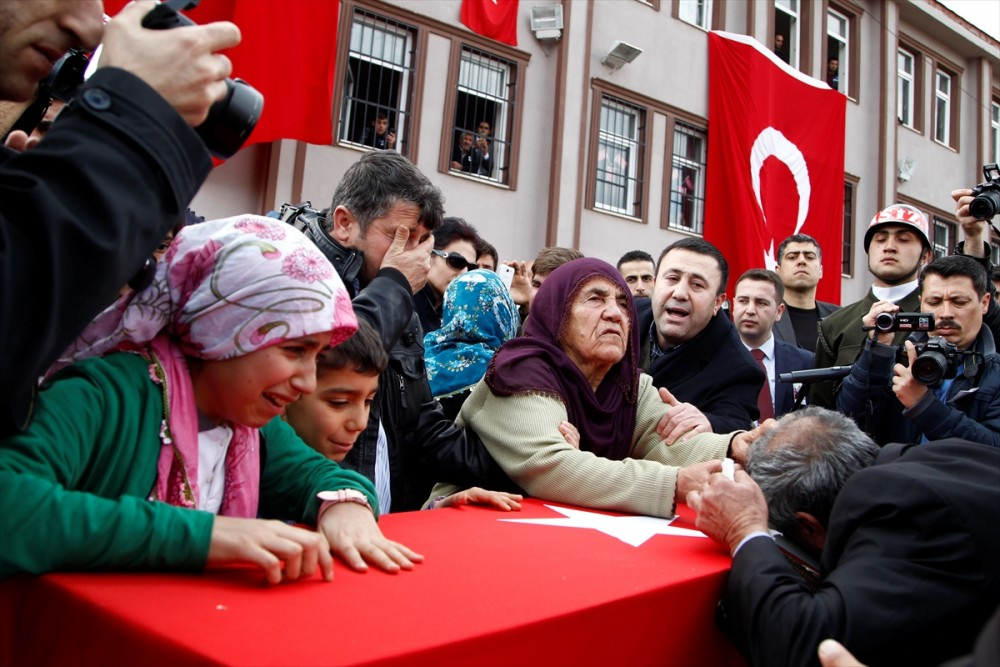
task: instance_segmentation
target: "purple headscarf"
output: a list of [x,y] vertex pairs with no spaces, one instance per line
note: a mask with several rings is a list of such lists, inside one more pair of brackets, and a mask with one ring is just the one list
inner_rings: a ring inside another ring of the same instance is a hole
[[[617,269],[602,260],[584,258],[571,261],[555,269],[545,280],[535,296],[525,327],[524,336],[506,342],[496,354],[485,376],[486,383],[495,395],[502,396],[530,393],[539,393],[556,397],[565,404],[569,420],[581,433],[581,449],[609,459],[619,460],[627,457],[631,447],[637,412],[639,335],[637,329],[637,312],[629,289]],[[621,288],[628,300],[629,326],[626,350],[622,360],[612,366],[595,392],[583,372],[562,349],[560,343],[574,301],[581,289],[596,278],[605,278]]]

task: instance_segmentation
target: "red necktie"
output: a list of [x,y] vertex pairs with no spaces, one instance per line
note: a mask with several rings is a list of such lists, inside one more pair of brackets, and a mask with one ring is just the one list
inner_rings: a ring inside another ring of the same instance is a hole
[[765,380],[762,388],[759,394],[757,403],[760,414],[759,422],[763,422],[766,419],[774,417],[774,411],[770,389],[770,383],[768,377],[766,368],[763,363],[764,355],[763,351],[759,349],[751,349],[750,352],[758,364],[765,374]]

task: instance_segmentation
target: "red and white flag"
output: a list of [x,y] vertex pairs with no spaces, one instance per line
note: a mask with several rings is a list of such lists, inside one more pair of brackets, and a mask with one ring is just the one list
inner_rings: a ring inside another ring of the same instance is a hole
[[460,16],[461,22],[473,31],[484,36],[517,47],[517,21],[519,0],[462,0]]
[[774,268],[780,241],[795,232],[813,236],[821,246],[824,277],[819,284],[816,298],[839,304],[843,225],[845,117],[846,97],[818,79],[810,78],[779,60],[772,52],[751,37],[716,31],[709,34],[709,132],[704,237],[720,249],[730,265],[729,295],[737,279],[747,268]]
[[[198,25],[223,20],[234,22],[241,29],[242,41],[238,46],[224,52],[233,63],[233,77],[242,78],[263,94],[265,100],[259,122],[245,144],[268,142],[278,139],[294,139],[323,146],[332,143],[332,100],[340,1],[336,0],[295,0],[291,2],[277,2],[273,0],[202,0],[198,7],[183,13]],[[127,4],[128,0],[104,0],[105,12],[112,16]]]

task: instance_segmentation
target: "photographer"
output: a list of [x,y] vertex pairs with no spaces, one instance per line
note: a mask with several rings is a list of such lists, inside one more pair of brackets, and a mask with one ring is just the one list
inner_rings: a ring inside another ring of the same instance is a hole
[[211,169],[210,155],[193,128],[204,121],[211,105],[225,94],[232,63],[217,51],[237,45],[241,37],[237,26],[224,22],[166,30],[148,30],[140,23],[156,4],[146,0],[129,5],[104,29],[100,0],[48,0],[27,2],[0,1],[0,101],[29,102],[57,59],[74,46],[88,51],[103,43],[98,71],[83,85],[42,142],[22,154],[28,136],[15,131],[0,152],[0,350],[0,434],[23,429],[30,418],[36,379],[97,313],[114,300],[118,290],[139,268],[181,216]]
[[[876,302],[862,321],[872,329],[861,354],[845,379],[837,398],[837,408],[864,428],[870,422],[871,437],[882,443],[891,441],[909,443],[953,437],[1000,446],[1000,356],[996,352],[993,335],[983,320],[990,304],[987,275],[979,263],[969,257],[954,255],[933,260],[921,272],[918,285],[921,312],[933,313],[935,321],[931,336],[939,337],[955,347],[951,349],[921,332],[911,334],[902,347],[908,364],[895,363],[898,348],[891,344],[894,334],[888,326],[885,331],[875,329],[879,314],[899,312],[898,305],[885,301]],[[936,388],[922,383],[914,378],[914,364],[924,347],[943,353],[938,358],[945,361],[949,370]]]

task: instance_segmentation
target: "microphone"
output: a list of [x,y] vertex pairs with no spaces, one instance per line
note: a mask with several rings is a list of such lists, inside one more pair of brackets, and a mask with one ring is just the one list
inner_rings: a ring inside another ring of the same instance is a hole
[[825,368],[787,372],[779,374],[778,378],[780,382],[792,383],[797,382],[805,383],[816,382],[840,379],[850,374],[851,366],[847,366],[836,366]]

